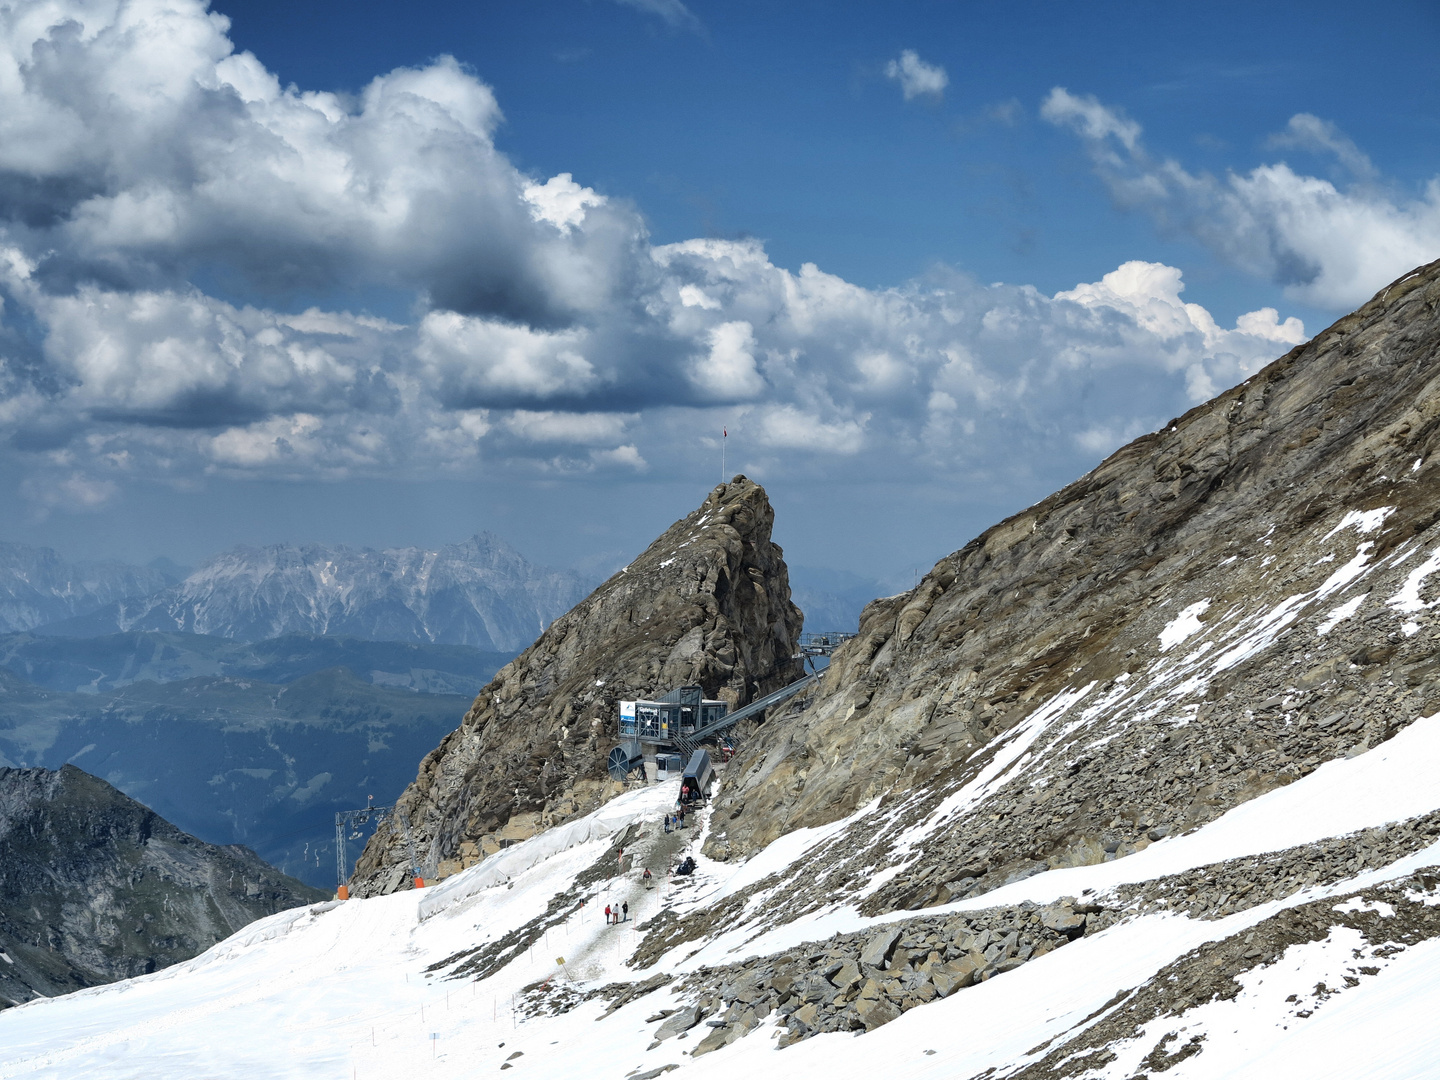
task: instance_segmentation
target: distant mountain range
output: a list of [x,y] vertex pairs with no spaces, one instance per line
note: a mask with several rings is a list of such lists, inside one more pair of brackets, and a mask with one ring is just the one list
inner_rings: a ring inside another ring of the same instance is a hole
[[536,567],[494,534],[481,533],[462,543],[433,550],[402,548],[381,551],[320,544],[237,547],[213,558],[178,582],[156,568],[127,567],[120,564],[67,564],[51,550],[0,544],[0,631],[38,630],[50,635],[90,637],[129,631],[174,631],[254,642],[290,634],[339,635],[382,641],[466,645],[482,650],[513,653],[529,644],[552,621],[587,596],[594,583],[577,572]]
[[27,630],[91,612],[122,599],[155,593],[177,583],[181,577],[173,572],[167,560],[144,568],[117,562],[68,562],[52,550],[0,542],[0,632]]

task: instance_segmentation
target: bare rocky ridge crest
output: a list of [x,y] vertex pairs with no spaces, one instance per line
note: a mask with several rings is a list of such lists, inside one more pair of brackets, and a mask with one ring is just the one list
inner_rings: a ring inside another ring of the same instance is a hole
[[[500,672],[479,695],[458,729],[421,763],[418,778],[398,800],[410,821],[419,859],[427,865],[461,866],[508,824],[516,838],[594,808],[620,788],[606,779],[604,760],[613,744],[619,701],[656,695],[683,684],[700,684],[708,694],[740,705],[784,685],[800,674],[794,658],[803,616],[792,602],[782,550],[770,540],[774,513],[763,488],[740,475],[714,489],[701,507],[671,527],[642,554],[546,630],[534,644]],[[406,848],[398,828],[383,827],[371,840],[357,867],[352,887],[359,896],[391,891],[408,882]]]

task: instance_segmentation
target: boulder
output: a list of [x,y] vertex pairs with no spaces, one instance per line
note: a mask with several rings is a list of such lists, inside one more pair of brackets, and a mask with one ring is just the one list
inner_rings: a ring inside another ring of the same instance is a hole
[[846,960],[830,978],[831,983],[839,989],[844,989],[861,978],[861,971],[854,960]]
[[703,1038],[691,1052],[691,1057],[698,1057],[727,1045],[731,1040],[732,1031],[729,1025],[713,1028],[710,1033]]
[[972,985],[978,974],[985,966],[984,960],[968,955],[939,966],[931,971],[931,982],[937,994],[944,997],[959,989]]
[[853,1010],[867,1032],[875,1029],[901,1016],[901,1010],[887,998],[862,998],[856,1002]]
[[691,1005],[677,1011],[667,1019],[656,1032],[655,1038],[661,1041],[671,1038],[693,1027],[700,1021],[701,1011],[699,1005]]
[[1039,914],[1042,925],[1051,930],[1069,935],[1076,932],[1083,932],[1085,925],[1085,916],[1077,913],[1067,905],[1054,904],[1042,908]]
[[880,932],[871,937],[859,957],[860,964],[875,968],[882,968],[889,959],[902,933],[901,928],[892,928]]

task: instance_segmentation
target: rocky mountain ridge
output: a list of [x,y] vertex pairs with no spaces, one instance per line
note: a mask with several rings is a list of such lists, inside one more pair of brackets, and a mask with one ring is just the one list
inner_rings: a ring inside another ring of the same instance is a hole
[[[1440,536],[1440,369],[1440,263],[1397,281],[1370,303],[1232,390],[1122,449],[1083,479],[984,534],[938,564],[913,591],[868,607],[857,639],[836,654],[825,682],[749,744],[733,768],[719,808],[731,821],[709,841],[713,855],[741,855],[792,829],[839,820],[874,798],[904,809],[893,829],[854,835],[857,863],[892,860],[901,869],[864,901],[868,910],[921,907],[980,892],[1026,874],[1115,857],[1204,822],[1339,755],[1373,747],[1440,703],[1437,661],[1424,555]],[[927,822],[924,841],[902,835],[901,820]]]
[[0,768],[0,959],[0,1008],[157,970],[193,956],[256,919],[290,907],[322,900],[326,895],[274,870],[246,848],[206,845],[91,775],[68,765],[59,770]]
[[[435,866],[525,813],[540,827],[591,809],[610,793],[603,762],[613,744],[619,701],[657,695],[679,685],[700,684],[708,695],[741,705],[788,683],[800,673],[794,658],[803,615],[792,603],[782,550],[770,540],[774,514],[763,488],[742,476],[715,488],[699,508],[672,526],[644,552],[548,629],[480,693],[458,728],[421,763],[419,777],[400,799],[427,865]],[[389,892],[406,880],[406,854],[398,830],[384,827],[373,837],[356,869],[355,888],[359,895]]]

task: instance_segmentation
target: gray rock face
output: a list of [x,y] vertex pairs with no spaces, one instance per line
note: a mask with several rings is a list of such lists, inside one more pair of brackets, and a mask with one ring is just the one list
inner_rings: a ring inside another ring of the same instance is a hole
[[[533,814],[542,826],[591,809],[621,788],[607,780],[603,760],[613,744],[619,701],[656,695],[683,684],[700,684],[708,695],[743,704],[792,681],[801,672],[794,658],[803,615],[791,602],[782,550],[770,540],[774,514],[762,487],[741,476],[714,489],[699,509],[671,527],[642,554],[560,619],[480,693],[458,729],[421,763],[418,779],[399,799],[411,823],[421,861],[431,865],[456,857],[462,843],[475,841],[521,814]],[[381,827],[367,847],[353,878],[358,896],[386,891],[404,880],[405,847],[397,830]]]
[[[864,819],[791,869],[795,882],[824,881],[825,888],[776,893],[794,914],[913,848],[919,855],[861,905],[867,914],[948,902],[1048,869],[1120,858],[1311,771],[1330,758],[1364,752],[1440,706],[1440,632],[1427,560],[1440,536],[1440,262],[1407,275],[1361,308],[1235,388],[1122,449],[1081,480],[990,530],[937,564],[913,591],[869,605],[858,638],[837,652],[825,681],[755,735],[730,766],[715,812],[727,825],[706,847],[714,855],[742,855],[797,827],[831,823],[878,797],[907,804],[884,828]],[[960,812],[944,806],[965,785],[974,785]],[[929,827],[923,844],[902,834]]]
[[888,960],[901,931],[897,928],[878,932],[867,944],[860,954],[860,964],[872,967],[882,967]]
[[314,544],[237,548],[211,559],[178,585],[142,598],[120,602],[52,629],[84,636],[133,630],[180,631],[251,642],[289,634],[347,635],[365,639],[467,645],[486,650],[515,652],[534,640],[547,624],[586,595],[588,584],[578,573],[535,567],[501,539],[484,532],[462,543],[432,551],[415,548],[376,550]]
[[102,781],[68,765],[59,770],[0,768],[0,1008],[152,971],[191,958],[256,919],[283,909],[327,899],[327,895],[281,874],[243,847],[216,847],[191,837]]

